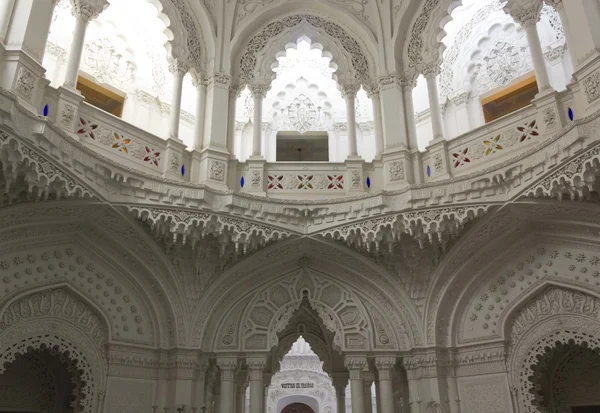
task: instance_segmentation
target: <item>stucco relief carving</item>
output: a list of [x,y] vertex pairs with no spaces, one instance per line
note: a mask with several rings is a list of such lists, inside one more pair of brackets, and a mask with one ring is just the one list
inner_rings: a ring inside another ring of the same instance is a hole
[[281,20],[270,23],[250,40],[247,47],[240,60],[239,73],[240,80],[250,83],[255,80],[255,68],[258,63],[257,59],[259,53],[266,45],[269,40],[279,35],[286,30],[301,24],[306,23],[320,30],[324,30],[325,33],[339,41],[346,53],[350,54],[353,70],[359,80],[369,79],[369,63],[357,41],[346,33],[344,29],[338,25],[323,18],[318,16],[300,14],[287,17]]
[[24,67],[21,67],[18,72],[15,89],[21,96],[28,100],[32,99],[35,86],[36,77],[31,71]]
[[87,45],[83,53],[82,66],[84,70],[88,70],[92,76],[96,78],[98,82],[110,84],[118,88],[129,88],[130,82],[136,69],[135,65],[131,59],[123,53],[119,53],[108,38],[98,39]]
[[[590,285],[600,282],[600,256],[591,251],[570,249],[541,244],[528,253],[518,259],[516,265],[501,270],[499,275],[476,292],[467,312],[464,316],[465,320],[464,329],[461,337],[466,340],[502,334],[500,329],[504,315],[514,301],[531,286],[543,281],[547,276],[562,277],[574,283],[581,280]],[[542,306],[539,311],[553,312],[562,310],[561,297],[557,297],[555,290],[545,299],[536,304],[532,304],[535,308],[526,314],[526,318],[536,317],[538,304]],[[519,319],[520,332],[515,330],[512,334],[521,334],[524,327],[523,323],[525,319]],[[589,310],[594,311],[595,303]],[[554,306],[555,301],[559,307]]]
[[257,295],[250,304],[245,313],[247,318],[241,323],[244,332],[243,348],[253,350],[270,348],[278,343],[278,334],[288,327],[289,322],[301,306],[303,297],[308,297],[308,304],[318,315],[325,328],[334,334],[333,347],[339,351],[343,350],[357,350],[370,348],[369,335],[364,332],[370,329],[370,322],[364,315],[357,300],[352,293],[341,288],[323,279],[311,272],[305,270],[299,272],[289,280],[272,286]]
[[589,104],[600,98],[600,72],[596,72],[583,80],[583,86],[586,97]]

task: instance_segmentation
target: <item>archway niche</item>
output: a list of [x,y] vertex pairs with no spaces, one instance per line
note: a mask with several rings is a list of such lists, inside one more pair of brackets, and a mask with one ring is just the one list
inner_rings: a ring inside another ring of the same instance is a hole
[[[554,412],[567,413],[587,413],[594,410],[585,410],[594,407],[600,409],[600,375],[597,370],[600,365],[600,298],[579,291],[556,286],[549,286],[527,301],[509,318],[507,333],[511,339],[510,357],[509,362],[513,391],[513,401],[518,410],[524,413]],[[572,377],[577,377],[575,387]]]
[[85,397],[84,389],[86,383],[77,365],[77,361],[72,359],[68,352],[61,351],[58,346],[50,347],[43,345],[37,349],[30,348],[24,353],[18,353],[13,361],[4,364],[4,373],[0,375],[0,411],[8,411],[51,413],[78,413],[83,411],[82,401]]
[[[307,398],[306,403],[298,401],[290,403],[286,405],[281,409],[281,413],[319,413],[318,408],[316,409],[308,403],[311,403],[312,399]],[[277,412],[279,413],[279,408]],[[298,396],[301,397],[303,396]]]

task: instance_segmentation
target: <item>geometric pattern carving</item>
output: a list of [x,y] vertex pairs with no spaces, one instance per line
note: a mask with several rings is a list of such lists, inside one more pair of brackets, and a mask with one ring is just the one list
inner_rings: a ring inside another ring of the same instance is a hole
[[[115,340],[151,343],[153,339],[153,329],[144,315],[144,310],[128,288],[113,275],[70,246],[30,250],[26,253],[16,253],[0,255],[0,284],[3,292],[19,291],[23,286],[37,287],[46,284],[51,280],[55,282],[67,282],[75,289],[87,293],[97,305],[113,315],[110,325]],[[76,317],[85,324],[82,328],[89,331],[96,340],[104,340],[105,331],[100,320],[90,314],[82,314],[84,304],[70,294],[66,288],[37,294],[22,299],[18,302],[11,304],[0,316],[0,332],[17,322],[35,316],[47,315],[55,317],[60,315]],[[22,313],[23,309],[36,309],[33,313]],[[59,302],[64,304],[64,308],[56,308]],[[33,307],[21,305],[31,302]]]
[[[536,283],[542,282],[548,276],[560,277],[573,282],[584,282],[590,285],[600,286],[600,254],[595,254],[591,251],[579,251],[540,245],[529,253],[515,259],[516,263],[499,270],[499,274],[491,281],[474,293],[474,298],[464,316],[464,327],[462,331],[462,337],[467,340],[500,334],[502,316],[522,293]],[[553,295],[546,297],[543,301],[532,303],[532,307],[522,318],[518,319],[515,329],[512,333],[516,339],[526,329],[524,321],[540,316],[548,311],[553,312],[562,308],[562,299]],[[558,294],[554,289],[552,294]]]
[[[308,304],[318,315],[325,328],[329,331],[335,333],[332,344],[336,350],[358,350],[370,348],[368,331],[370,327],[369,321],[363,314],[363,310],[359,308],[359,303],[352,293],[319,277],[305,268],[293,275],[287,276],[284,281],[269,287],[254,298],[245,313],[246,317],[242,324],[243,337],[243,348],[249,350],[267,350],[278,344],[278,334],[285,329],[301,305],[303,296],[308,297]],[[390,336],[394,333],[383,331],[382,335]]]
[[257,63],[257,53],[265,47],[271,38],[275,37],[287,28],[291,28],[305,22],[316,28],[321,28],[329,35],[333,37],[339,42],[346,52],[350,54],[352,63],[357,79],[362,80],[369,79],[369,67],[368,62],[361,49],[357,41],[348,35],[343,28],[338,25],[320,17],[311,15],[293,15],[269,24],[260,32],[251,38],[245,51],[240,60],[240,79],[246,82],[251,82],[254,78],[254,69]]

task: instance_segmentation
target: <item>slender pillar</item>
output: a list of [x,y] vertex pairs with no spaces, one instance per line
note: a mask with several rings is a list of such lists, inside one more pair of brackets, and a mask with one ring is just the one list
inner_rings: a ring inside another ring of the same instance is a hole
[[236,369],[238,364],[237,359],[232,357],[225,358],[217,358],[217,364],[220,370],[220,390],[219,409],[218,413],[234,413],[234,401],[235,381],[234,383]]
[[235,413],[245,413],[245,396],[247,384],[247,371],[243,370],[238,372],[236,383],[236,390],[235,409]]
[[345,391],[347,384],[347,379],[344,381],[334,381],[334,386],[336,394],[336,398],[337,410],[338,413],[346,413],[346,408]]
[[573,67],[575,67],[577,63],[577,57],[575,51],[575,42],[573,38],[571,33],[571,29],[565,9],[563,0],[545,0],[545,2],[556,9],[559,15],[560,19],[565,35],[567,46]]
[[266,364],[266,358],[261,358],[257,357],[255,358],[248,358],[246,362],[249,372],[250,400],[249,413],[263,413],[266,407],[265,402],[265,388],[263,380],[263,371]]
[[505,8],[505,12],[511,15],[515,21],[525,28],[528,43],[533,63],[536,80],[538,87],[540,93],[551,89],[548,73],[546,68],[541,44],[537,30],[537,23],[540,19],[540,13],[542,6],[542,2],[534,6],[530,9],[523,9],[514,2],[509,2]]
[[382,154],[384,149],[383,136],[382,112],[380,95],[378,88],[373,88],[369,94],[369,98],[371,99],[373,108],[375,131],[375,138],[376,158],[379,158]]
[[179,139],[179,130],[181,106],[183,79],[189,69],[186,63],[177,58],[174,58],[169,63],[169,70],[173,76],[172,99],[171,104],[171,108],[169,120],[169,138]]
[[374,379],[373,374],[369,372],[363,372],[363,379],[364,409],[364,413],[373,413],[372,402],[372,386]]
[[360,86],[356,84],[346,84],[341,86],[341,91],[346,103],[347,127],[348,151],[348,158],[358,158],[356,128],[356,119],[355,108],[356,96]]
[[64,85],[67,86],[75,87],[79,70],[85,39],[88,24],[92,20],[98,17],[101,12],[109,6],[108,0],[71,0],[72,6],[72,13],[76,20],[66,71]]
[[197,90],[196,113],[195,117],[194,140],[194,149],[199,151],[203,148],[204,126],[206,103],[206,83],[203,74],[195,72],[192,75],[192,81]]
[[380,411],[383,413],[394,413],[394,397],[392,381],[392,370],[396,362],[395,358],[391,357],[379,357],[375,359],[375,365],[378,371],[378,382],[380,399],[377,400],[377,404],[381,406]]
[[351,399],[352,413],[364,413],[364,396],[362,372],[366,364],[366,357],[362,356],[349,356],[344,359],[345,365],[349,372],[351,391]]
[[404,112],[406,120],[406,131],[408,138],[408,148],[412,151],[416,151],[418,148],[418,144],[416,126],[413,98],[413,90],[416,85],[416,79],[412,76],[401,76],[400,82],[402,89],[404,108]]
[[422,72],[427,82],[428,93],[430,108],[430,112],[433,134],[433,140],[439,140],[444,138],[442,114],[439,102],[439,95],[437,83],[437,77],[439,73],[439,65],[430,65],[423,68],[423,72]]
[[14,4],[16,0],[4,0],[0,2],[0,43],[2,43],[5,39],[12,14]]
[[231,84],[229,90],[228,118],[228,126],[227,147],[231,158],[235,158],[234,142],[235,138],[236,112],[236,103],[241,91],[239,85]]
[[265,98],[270,86],[259,84],[255,84],[249,86],[254,102],[253,131],[252,157],[262,157],[261,149],[262,133],[262,109],[263,99]]

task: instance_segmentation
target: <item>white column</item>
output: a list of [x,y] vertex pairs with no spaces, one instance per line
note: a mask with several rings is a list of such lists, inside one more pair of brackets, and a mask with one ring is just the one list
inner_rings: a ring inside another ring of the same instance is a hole
[[169,70],[173,76],[173,84],[172,91],[171,108],[169,120],[169,138],[175,139],[179,139],[179,130],[181,106],[183,79],[189,69],[186,63],[176,58],[169,61]]
[[439,102],[439,95],[437,83],[437,76],[439,73],[439,65],[430,65],[423,68],[423,72],[422,72],[427,82],[428,93],[433,134],[433,140],[438,140],[444,138],[442,115]]
[[76,20],[66,71],[64,85],[75,87],[77,80],[86,34],[87,26],[90,21],[98,17],[101,12],[109,6],[108,0],[71,0],[72,6],[72,13]]
[[348,158],[357,158],[358,156],[357,148],[356,125],[355,102],[357,93],[361,85],[351,84],[341,85],[341,91],[346,103],[347,128],[348,150]]
[[246,375],[246,371],[240,371],[238,374],[236,384],[235,413],[245,413],[245,406],[246,380],[247,376]]
[[249,372],[250,400],[249,413],[263,413],[266,407],[265,402],[265,387],[263,381],[263,370],[266,365],[266,358],[248,358],[246,362]]
[[347,380],[343,381],[334,383],[334,386],[336,394],[337,413],[346,413],[345,404],[345,391],[347,383]]
[[254,100],[253,132],[252,157],[256,157],[258,158],[262,157],[261,149],[262,133],[262,109],[263,99],[265,98],[270,86],[259,84],[252,85],[248,85]]
[[362,372],[364,367],[366,364],[366,357],[362,356],[347,356],[344,361],[345,365],[349,372],[351,391],[351,399],[352,413],[364,413],[364,401]]
[[373,374],[369,372],[363,372],[363,379],[364,409],[364,413],[373,413],[372,404],[372,390],[371,392],[373,381]]
[[567,15],[565,11],[563,0],[545,0],[545,2],[556,9],[559,14],[560,20],[565,34],[566,42],[573,68],[577,63],[577,59],[575,51],[575,42],[571,34],[571,30]]
[[375,137],[376,159],[382,155],[384,149],[383,136],[382,113],[380,96],[378,88],[373,88],[369,94],[369,98],[370,98],[372,102],[374,119],[375,133]]
[[218,358],[217,361],[220,371],[220,386],[219,413],[234,413],[234,400],[235,382],[234,384],[235,373],[238,363],[236,358],[230,357],[225,358]]
[[3,42],[6,36],[8,29],[9,24],[12,14],[14,4],[16,0],[2,0],[0,3],[0,42]]
[[237,100],[241,91],[239,85],[232,84],[234,85],[230,85],[229,92],[228,119],[228,125],[227,148],[229,151],[231,158],[235,158],[235,151],[234,146],[235,136],[236,114],[236,106]]
[[192,80],[194,86],[196,86],[197,94],[194,135],[194,149],[199,151],[203,148],[204,126],[206,103],[206,85],[204,77],[201,73],[193,73]]
[[416,127],[415,115],[413,97],[413,90],[416,85],[416,79],[412,76],[402,76],[400,80],[404,106],[404,112],[406,120],[406,131],[408,138],[408,146],[410,150],[415,151],[418,149],[418,143]]
[[539,92],[541,93],[547,90],[551,89],[549,78],[537,29],[537,23],[540,19],[540,13],[542,6],[542,1],[530,9],[523,9],[514,2],[509,2],[505,8],[505,12],[511,15],[515,21],[525,28],[528,43],[532,59]]
[[378,371],[378,379],[380,399],[377,400],[377,404],[381,406],[380,411],[383,413],[394,413],[394,398],[392,380],[392,370],[396,362],[395,358],[391,357],[379,357],[375,359],[375,365]]

